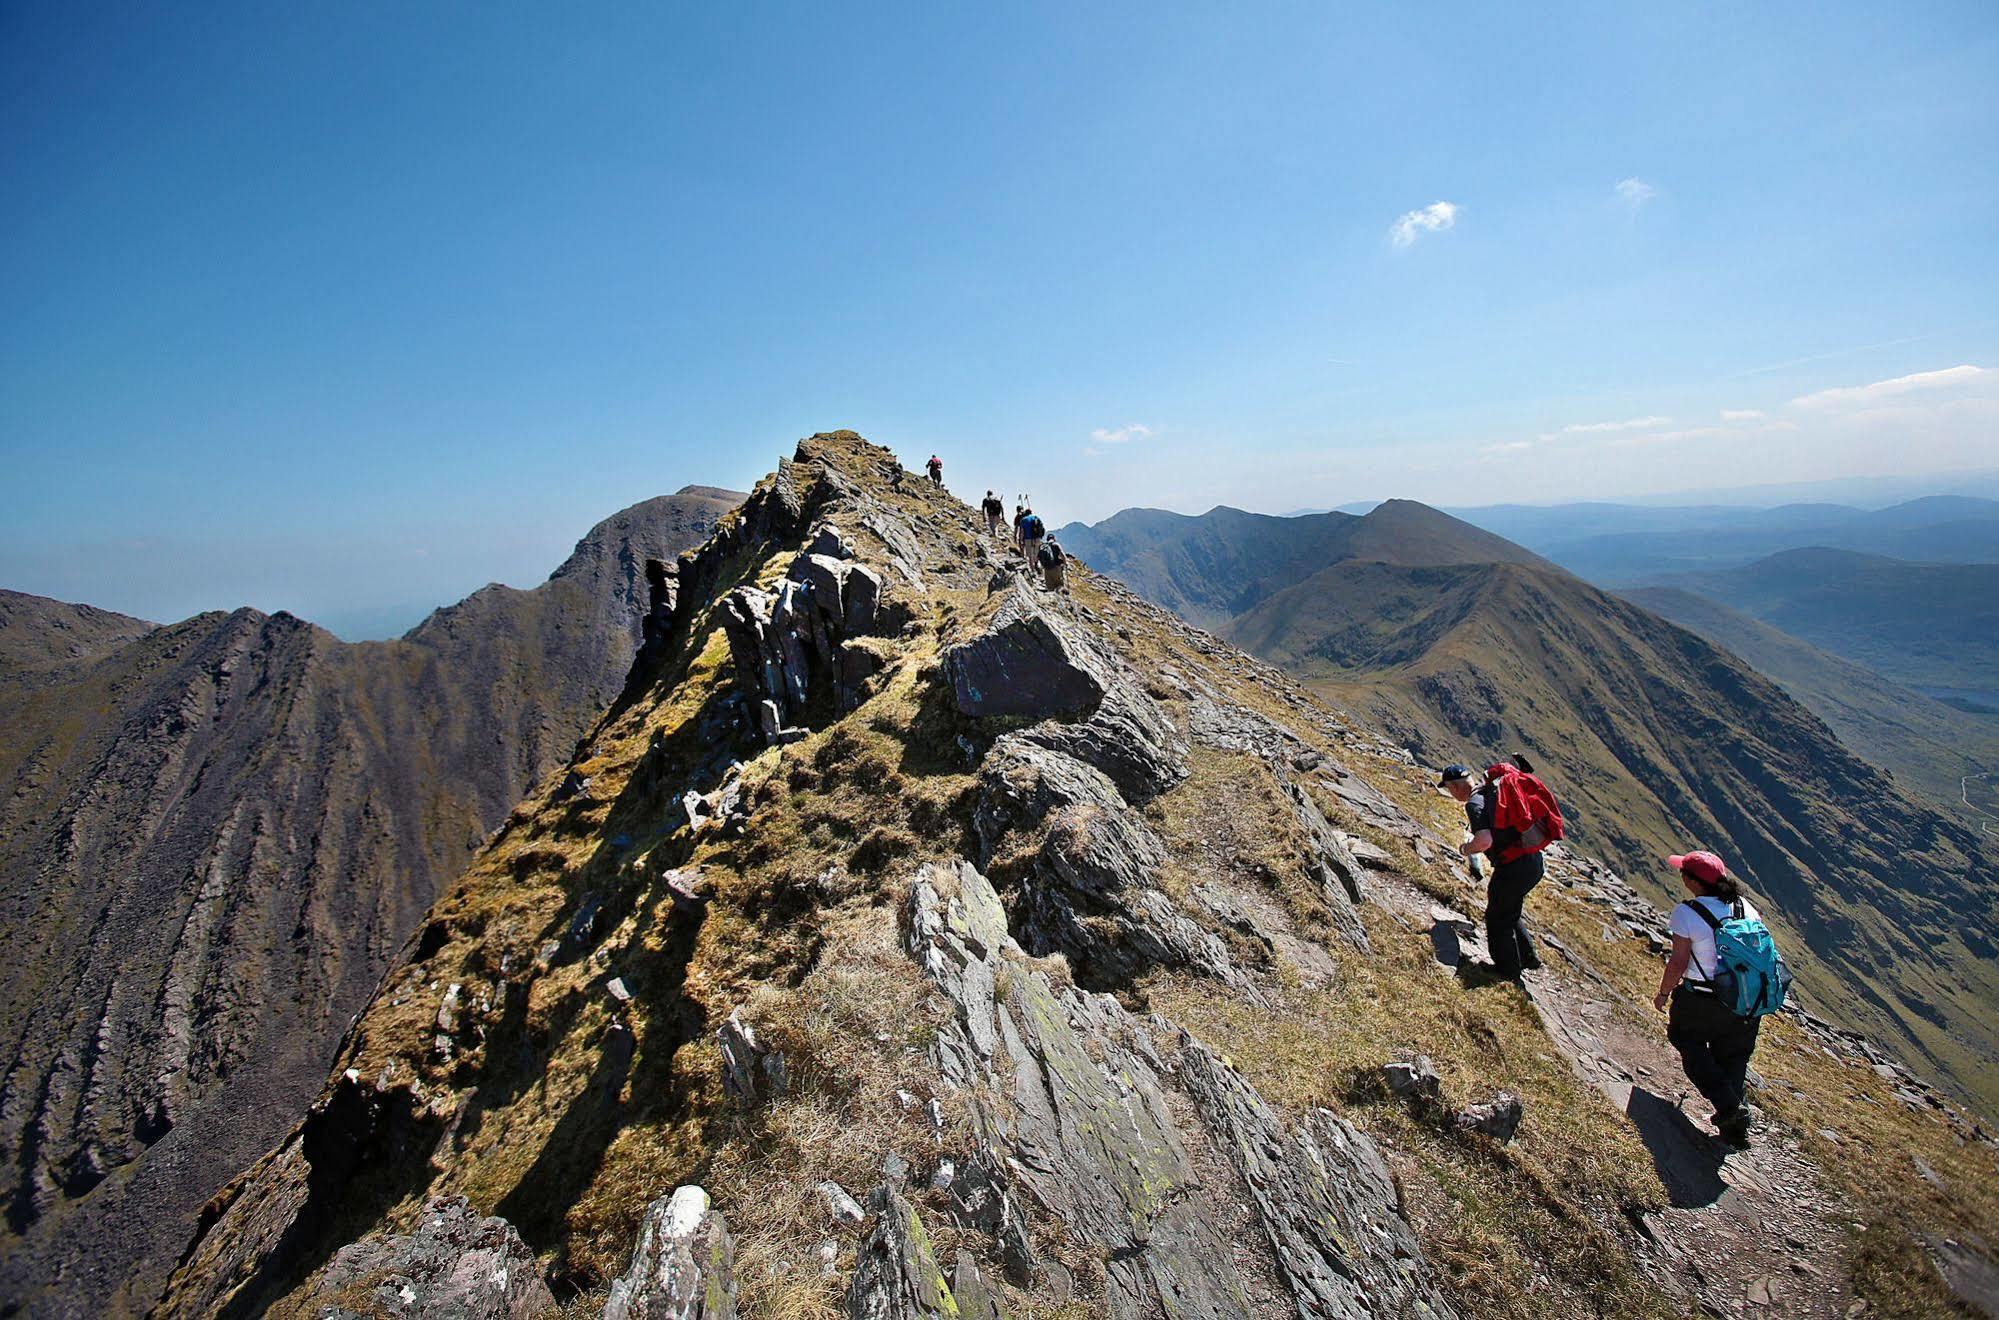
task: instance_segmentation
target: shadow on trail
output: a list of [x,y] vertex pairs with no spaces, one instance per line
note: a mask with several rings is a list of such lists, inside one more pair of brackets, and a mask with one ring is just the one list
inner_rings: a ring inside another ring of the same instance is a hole
[[1729,1188],[1720,1173],[1724,1154],[1706,1134],[1700,1132],[1676,1105],[1642,1087],[1633,1086],[1625,1109],[1648,1150],[1674,1208],[1699,1209],[1715,1204]]

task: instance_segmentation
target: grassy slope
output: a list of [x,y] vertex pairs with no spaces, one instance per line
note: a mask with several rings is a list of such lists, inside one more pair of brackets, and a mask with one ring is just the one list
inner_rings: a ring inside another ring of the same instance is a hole
[[1692,845],[1713,847],[1741,869],[1811,958],[1799,959],[1812,997],[1870,1032],[1898,1043],[1992,1104],[1999,1103],[1999,970],[1991,941],[1999,931],[1994,864],[1968,833],[1902,794],[1772,683],[1700,638],[1564,574],[1493,565],[1412,570],[1348,562],[1269,599],[1232,627],[1234,638],[1386,725],[1435,764],[1529,749],[1570,808],[1578,844],[1603,854],[1662,897],[1669,894],[1657,858]]
[[1961,814],[1960,777],[1999,769],[1999,718],[1970,716],[1894,683],[1864,667],[1842,659],[1705,597],[1675,588],[1641,588],[1619,594],[1646,609],[1698,633],[1745,660],[1826,721],[1843,743],[1867,760],[1891,771],[1904,786],[1922,794],[1949,814]]

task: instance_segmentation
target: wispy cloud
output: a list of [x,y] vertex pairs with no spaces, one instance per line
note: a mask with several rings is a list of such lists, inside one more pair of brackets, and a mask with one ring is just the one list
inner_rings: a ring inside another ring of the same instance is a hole
[[1828,389],[1797,397],[1791,401],[1794,407],[1816,410],[1861,407],[1887,402],[1910,394],[1983,383],[1990,378],[1999,378],[1999,369],[1960,365],[1933,371],[1916,373],[1859,386]]
[[1634,210],[1639,208],[1658,195],[1656,187],[1637,177],[1627,177],[1614,185],[1614,190],[1619,200]]
[[1669,424],[1672,419],[1664,416],[1649,415],[1640,417],[1609,421],[1568,424],[1556,430],[1542,433],[1532,438],[1497,442],[1483,446],[1481,452],[1490,455],[1495,455],[1520,452],[1534,447],[1558,442],[1570,437],[1612,434],[1655,428]]
[[1723,409],[1719,414],[1722,420],[1729,423],[1742,423],[1765,419],[1766,414],[1763,410],[1755,409]]
[[1459,208],[1457,204],[1446,201],[1437,201],[1426,207],[1404,213],[1395,221],[1390,230],[1391,241],[1396,248],[1406,248],[1412,244],[1424,233],[1445,231],[1453,228]]
[[1091,433],[1092,441],[1102,445],[1119,445],[1151,438],[1155,433],[1152,428],[1138,423],[1132,423],[1118,428],[1094,428]]
[[1671,418],[1662,416],[1646,416],[1615,421],[1572,424],[1562,427],[1557,435],[1606,433],[1628,431],[1661,426],[1670,423]]
[[1637,448],[1686,443],[1726,438],[1736,441],[1748,435],[1799,431],[1797,424],[1789,421],[1775,421],[1752,425],[1736,422],[1724,425],[1714,425],[1668,430],[1656,430],[1621,436],[1611,443],[1616,448]]

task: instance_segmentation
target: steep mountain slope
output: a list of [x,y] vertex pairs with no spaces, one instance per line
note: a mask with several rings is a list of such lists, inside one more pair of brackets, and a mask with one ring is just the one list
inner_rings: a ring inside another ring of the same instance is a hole
[[1839,550],[1816,548],[1788,551],[1737,568],[1660,577],[1646,585],[1678,586],[1719,601],[1830,652],[1864,665],[1903,685],[1924,689],[1965,689],[1999,693],[1999,564],[1921,564]]
[[1645,609],[1693,631],[1738,656],[1779,685],[1829,725],[1845,745],[1866,760],[1893,773],[1899,782],[1962,820],[1961,777],[1999,770],[1999,717],[1973,717],[1885,679],[1873,671],[1833,655],[1705,597],[1675,588],[1641,588],[1619,593]]
[[1413,565],[1480,561],[1541,562],[1536,556],[1497,537],[1411,501],[1390,500],[1361,517],[1336,513],[1280,518],[1221,507],[1196,517],[1155,510],[1126,510],[1096,525],[1070,524],[1056,533],[1069,552],[1122,580],[1148,598],[1203,626],[1214,627],[1328,563],[1352,557]]
[[0,589],[0,683],[27,682],[31,675],[81,662],[146,634],[154,624],[85,605],[72,604]]
[[1663,620],[1563,573],[1492,563],[1417,570],[1375,563],[1344,563],[1276,594],[1228,628],[1238,641],[1374,716],[1434,764],[1529,749],[1571,807],[1578,844],[1611,855],[1667,896],[1657,858],[1693,845],[1711,846],[1729,858],[1812,954],[1800,971],[1815,998],[1871,1032],[1897,1041],[1993,1104],[1999,1096],[1999,862],[1969,830],[1912,797],[1847,749],[1820,720],[1736,657]]
[[1650,974],[1658,917],[1600,865],[1564,850],[1535,912],[1560,932],[1561,963],[1528,992],[1456,976],[1459,918],[1432,905],[1462,892],[1445,855],[1450,810],[1407,757],[1284,678],[1084,570],[1067,596],[1037,592],[959,503],[849,432],[811,438],[660,588],[661,619],[619,699],[440,900],[348,1034],[319,1099],[285,1138],[213,1202],[167,1293],[163,1316],[368,1314],[569,1315],[1274,1317],[1669,1315],[1777,1299],[1795,1316],[1844,1316],[1853,1303],[1950,1304],[1913,1232],[1989,1232],[1991,1144],[1862,1044],[1798,1018],[1773,1021],[1759,1063],[1771,1122],[1759,1154],[1723,1160],[1667,1099],[1635,1081],[1662,1066],[1656,1030],[1625,999]]
[[85,608],[12,595],[0,600],[0,927],[10,953],[0,981],[6,1072],[0,1083],[0,1202],[6,1209],[0,1295],[71,1314],[145,1305],[155,1296],[202,1202],[281,1130],[313,1091],[341,1032],[441,886],[617,691],[640,641],[645,561],[696,544],[740,496],[696,487],[631,508],[594,528],[547,583],[528,592],[491,585],[393,642],[347,645],[296,617],[244,609],[157,628]]

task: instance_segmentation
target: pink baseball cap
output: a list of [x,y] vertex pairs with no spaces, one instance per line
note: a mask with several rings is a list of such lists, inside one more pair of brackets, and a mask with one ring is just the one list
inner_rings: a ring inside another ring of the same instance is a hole
[[1696,851],[1685,854],[1668,856],[1667,860],[1670,866],[1687,874],[1704,883],[1712,884],[1726,877],[1726,867],[1720,858],[1711,852]]

